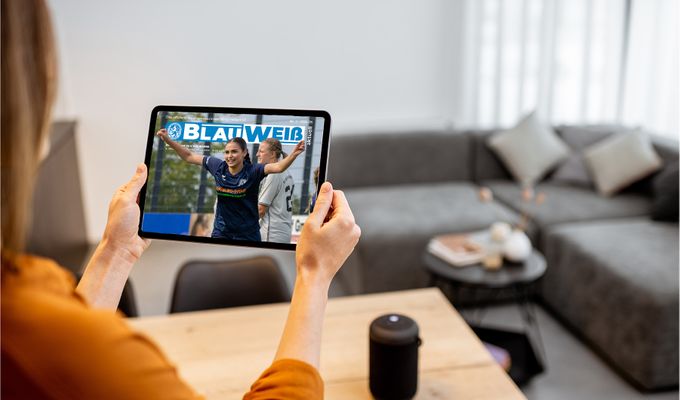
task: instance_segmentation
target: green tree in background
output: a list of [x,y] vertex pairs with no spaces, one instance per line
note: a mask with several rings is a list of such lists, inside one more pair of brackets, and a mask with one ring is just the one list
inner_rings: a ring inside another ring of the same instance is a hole
[[[193,165],[182,160],[175,151],[170,148],[156,136],[154,140],[149,169],[149,184],[147,190],[145,211],[150,212],[177,213],[212,213],[216,199],[214,187],[214,181],[211,176],[206,182],[204,204],[198,209],[197,202],[200,180],[201,166]],[[168,122],[181,122],[201,120],[205,118],[205,114],[195,113],[168,112],[166,116]],[[214,154],[224,150],[225,143],[213,143],[211,151]],[[165,146],[160,163],[157,159],[159,146]],[[181,144],[189,147],[201,142],[180,142]],[[161,128],[161,118],[157,118],[155,132]],[[160,179],[155,179],[157,168],[161,169]],[[153,210],[149,208],[152,203],[156,204]],[[153,199],[153,193],[157,193],[157,198]]]

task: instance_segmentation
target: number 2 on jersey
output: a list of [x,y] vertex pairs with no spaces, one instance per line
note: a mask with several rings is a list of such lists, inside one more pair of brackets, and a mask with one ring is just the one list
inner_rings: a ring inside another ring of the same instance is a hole
[[286,202],[287,210],[288,212],[292,212],[292,197],[294,185],[287,185],[284,190],[286,194]]

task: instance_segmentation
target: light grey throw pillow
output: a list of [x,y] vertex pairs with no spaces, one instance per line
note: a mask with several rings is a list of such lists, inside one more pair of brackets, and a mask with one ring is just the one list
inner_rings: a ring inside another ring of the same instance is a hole
[[496,153],[517,181],[524,185],[533,185],[556,165],[565,159],[569,154],[569,148],[550,127],[540,122],[533,112],[521,120],[514,128],[500,132],[490,137],[487,142],[488,146]]
[[653,148],[649,136],[639,131],[632,131],[626,133],[616,134],[589,147],[583,153],[584,159],[594,181],[598,192],[606,196],[610,196],[659,169],[663,162]]
[[566,183],[572,185],[576,185],[587,188],[594,188],[594,183],[587,168],[583,159],[583,151],[595,143],[618,132],[627,131],[630,129],[615,125],[574,125],[570,126],[559,126],[555,128],[563,141],[570,147],[571,151],[567,159],[558,166],[550,178],[553,182]]

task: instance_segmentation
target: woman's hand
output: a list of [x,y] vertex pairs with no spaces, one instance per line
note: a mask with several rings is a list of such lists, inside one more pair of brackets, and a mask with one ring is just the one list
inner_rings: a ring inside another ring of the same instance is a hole
[[297,359],[319,368],[320,350],[323,319],[331,280],[353,250],[359,239],[361,232],[355,221],[343,192],[333,190],[332,185],[327,182],[322,185],[318,195],[314,210],[305,223],[296,252],[297,275],[289,312],[275,360],[288,359]]
[[76,290],[92,307],[115,310],[119,302],[122,291],[134,264],[151,242],[139,237],[137,232],[140,214],[140,210],[137,201],[138,195],[146,180],[147,170],[145,164],[140,164],[131,180],[117,190],[109,206],[108,219],[102,240],[92,256],[76,289]]
[[299,156],[305,149],[305,144],[304,140],[301,140],[301,141],[297,143],[295,147],[292,151],[291,154],[295,157]]
[[162,140],[167,143],[168,141],[169,139],[170,141],[169,135],[166,129],[161,129],[155,134]]
[[203,159],[203,155],[194,153],[185,147],[171,139],[166,129],[160,129],[156,134],[159,138],[169,146],[179,155],[181,159],[192,164],[197,165],[202,165]]
[[108,219],[102,241],[105,246],[133,262],[137,260],[148,246],[150,241],[142,238],[138,236],[138,227],[140,216],[140,209],[137,203],[138,196],[141,189],[146,181],[147,175],[147,169],[145,164],[139,164],[135,174],[129,182],[119,187],[110,203],[108,213]]
[[321,187],[312,213],[305,222],[296,253],[296,262],[299,276],[318,279],[325,284],[329,284],[333,277],[351,253],[356,245],[361,234],[361,230],[355,222],[354,217],[343,192],[338,190],[334,190],[329,182],[325,182]]

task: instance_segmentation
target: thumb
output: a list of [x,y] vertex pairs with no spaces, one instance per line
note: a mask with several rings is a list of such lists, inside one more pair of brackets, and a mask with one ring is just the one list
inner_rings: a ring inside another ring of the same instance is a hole
[[306,223],[311,223],[316,226],[321,226],[323,223],[327,215],[331,205],[333,197],[333,190],[332,186],[330,182],[324,182],[321,187],[316,200],[313,211],[307,219]]
[[126,186],[126,191],[132,192],[135,195],[137,195],[146,181],[147,173],[147,169],[145,164],[141,163],[142,164],[138,164],[135,174]]

